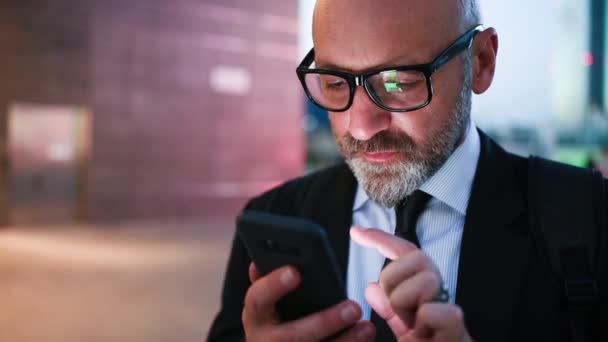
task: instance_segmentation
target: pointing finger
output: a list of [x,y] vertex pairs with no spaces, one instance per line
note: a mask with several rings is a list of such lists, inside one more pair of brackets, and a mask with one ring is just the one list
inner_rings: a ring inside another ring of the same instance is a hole
[[374,228],[365,229],[358,227],[352,227],[350,231],[351,238],[360,245],[377,249],[380,253],[390,260],[394,260],[400,256],[408,253],[414,250],[419,249],[413,244],[406,240]]

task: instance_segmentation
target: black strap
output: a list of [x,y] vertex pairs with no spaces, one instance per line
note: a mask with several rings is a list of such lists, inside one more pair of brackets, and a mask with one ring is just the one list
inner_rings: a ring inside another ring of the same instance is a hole
[[[431,198],[431,195],[416,189],[416,191],[395,206],[396,222],[395,235],[403,238],[413,243],[420,248],[420,243],[416,233],[416,223],[420,215]],[[391,341],[395,341],[394,335],[385,320],[378,316],[376,312],[372,310],[370,321],[376,326],[376,341],[386,342]],[[384,268],[390,263],[390,259],[386,258],[383,267]]]
[[602,224],[598,220],[603,195],[598,193],[603,187],[603,178],[599,173],[550,161],[533,156],[529,158],[528,177],[528,202],[531,233],[539,247],[539,251],[557,281],[562,284],[568,309],[572,342],[589,341],[591,314],[598,297],[598,289],[594,277],[596,261],[596,232]]

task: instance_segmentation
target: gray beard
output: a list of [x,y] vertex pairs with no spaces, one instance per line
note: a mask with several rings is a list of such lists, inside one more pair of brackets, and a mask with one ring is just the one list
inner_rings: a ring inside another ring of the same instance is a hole
[[[417,189],[428,179],[439,170],[456,148],[459,141],[465,133],[470,120],[471,102],[471,85],[472,81],[470,56],[466,56],[465,61],[463,86],[452,114],[446,124],[431,134],[426,145],[414,147],[413,142],[408,144],[401,149],[407,156],[406,160],[401,160],[385,166],[369,163],[360,157],[353,154],[355,147],[346,145],[348,139],[337,140],[338,146],[345,160],[353,172],[360,185],[371,199],[388,208],[393,207]],[[350,145],[357,145],[354,141]]]

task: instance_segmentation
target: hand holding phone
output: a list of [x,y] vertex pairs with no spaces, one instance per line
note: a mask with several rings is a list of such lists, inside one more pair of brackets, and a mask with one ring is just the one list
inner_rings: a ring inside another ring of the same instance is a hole
[[260,212],[252,211],[246,211],[237,220],[238,233],[251,257],[261,274],[265,275],[282,266],[292,265],[301,273],[301,285],[279,301],[277,307],[282,319],[287,321],[299,318],[330,307],[341,302],[346,299],[345,287],[334,255],[331,249],[324,230],[312,221]]
[[375,329],[370,321],[360,321],[361,309],[357,303],[346,299],[345,291],[336,261],[331,250],[323,229],[310,221],[258,212],[246,212],[238,218],[238,233],[253,261],[248,272],[252,283],[247,292],[243,317],[243,324],[247,341],[293,340],[374,341]]

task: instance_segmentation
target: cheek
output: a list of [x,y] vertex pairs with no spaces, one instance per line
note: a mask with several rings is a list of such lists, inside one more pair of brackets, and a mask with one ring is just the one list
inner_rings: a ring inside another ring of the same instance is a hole
[[428,133],[433,131],[433,127],[436,119],[433,115],[433,111],[428,107],[412,112],[400,113],[393,113],[393,125],[397,131],[404,132],[414,140],[414,142],[419,143],[427,140]]
[[434,82],[434,95],[429,105],[418,111],[412,112],[408,118],[413,131],[412,134],[415,140],[423,139],[425,141],[436,135],[439,131],[445,129],[445,125],[449,122],[454,113],[460,92],[460,84],[455,80],[449,83],[441,82]]
[[404,132],[412,138],[417,145],[427,145],[430,139],[432,139],[436,136],[438,131],[444,129],[445,125],[451,112],[451,108],[443,103],[440,99],[433,99],[433,101],[426,107],[417,111],[405,113],[393,113],[393,124],[396,130]]

